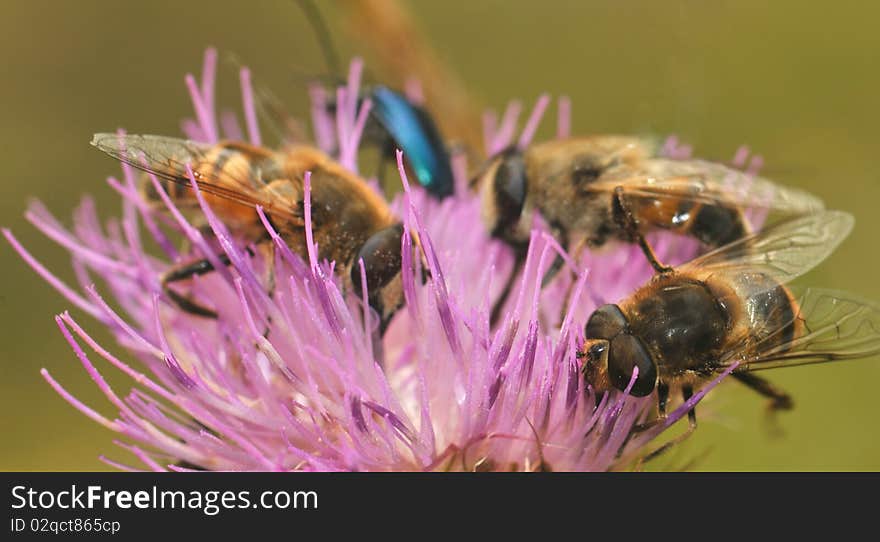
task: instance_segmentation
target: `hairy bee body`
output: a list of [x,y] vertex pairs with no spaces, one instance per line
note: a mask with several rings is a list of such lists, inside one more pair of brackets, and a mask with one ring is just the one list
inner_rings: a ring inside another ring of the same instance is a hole
[[653,153],[652,144],[646,140],[622,136],[596,136],[551,141],[535,144],[522,151],[509,149],[491,161],[478,180],[481,193],[484,220],[493,235],[515,243],[527,241],[535,209],[555,229],[567,232],[581,232],[594,244],[601,244],[614,229],[611,214],[613,194],[587,191],[583,188],[599,179],[602,171],[609,168],[635,164],[645,159]]
[[880,352],[880,308],[842,293],[810,289],[797,297],[786,284],[824,260],[848,234],[854,221],[849,214],[836,211],[821,211],[812,215],[788,219],[695,259],[670,271],[657,274],[646,284],[616,304],[603,304],[592,313],[585,327],[583,352],[585,381],[598,393],[611,389],[628,390],[633,396],[647,396],[656,390],[662,417],[670,387],[680,387],[687,399],[697,385],[726,370],[747,385],[773,400],[773,408],[791,408],[792,402],[788,396],[751,372],[755,370],[868,356]]
[[556,234],[566,243],[598,247],[610,240],[636,242],[648,231],[665,230],[695,238],[709,248],[716,248],[746,236],[752,232],[744,213],[749,208],[775,210],[786,216],[798,215],[823,209],[821,201],[803,192],[785,188],[720,164],[699,160],[678,160],[662,157],[657,142],[648,138],[614,135],[594,135],[555,140],[534,144],[524,149],[510,148],[492,158],[475,179],[482,196],[483,218],[492,234],[515,245],[526,242],[534,214],[538,212]]
[[[682,381],[693,383],[716,372],[725,352],[743,346],[742,353],[747,358],[755,347],[771,348],[791,343],[802,331],[802,325],[794,317],[798,312],[796,300],[786,287],[765,274],[754,273],[732,276],[694,272],[673,272],[659,275],[617,306],[624,317],[630,334],[640,340],[655,363],[660,381]],[[773,329],[770,337],[766,331]]]
[[[92,143],[108,154],[156,176],[175,206],[196,209],[199,204],[191,185],[190,173],[212,211],[236,235],[249,243],[269,243],[269,238],[255,207],[261,206],[272,225],[293,252],[308,258],[305,213],[305,175],[310,172],[310,226],[319,259],[337,262],[335,268],[346,288],[360,293],[362,282],[359,261],[363,259],[371,306],[379,312],[384,325],[404,300],[399,279],[402,226],[392,213],[386,201],[360,178],[317,149],[307,146],[290,146],[279,152],[238,142],[222,142],[212,145],[158,136],[98,134]],[[211,270],[200,261],[169,272],[163,280],[166,284]],[[151,181],[144,185],[145,198],[154,201],[162,198]],[[198,309],[191,312],[206,315],[209,311]],[[181,300],[180,296],[169,291],[174,299]]]

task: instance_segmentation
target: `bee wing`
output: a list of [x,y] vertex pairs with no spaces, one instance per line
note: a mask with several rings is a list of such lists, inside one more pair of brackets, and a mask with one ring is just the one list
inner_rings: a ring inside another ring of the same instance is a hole
[[706,276],[716,273],[725,274],[739,274],[760,273],[773,277],[780,283],[786,283],[807,272],[829,256],[846,237],[853,227],[854,219],[849,213],[832,210],[822,210],[809,215],[791,218],[772,225],[759,232],[743,238],[702,255],[679,267],[681,271]]
[[[845,293],[818,289],[808,289],[799,297],[794,315],[786,319],[768,318],[766,322],[774,322],[771,330],[767,327],[757,330],[756,336],[765,337],[757,343],[749,345],[729,353],[722,361],[722,368],[739,361],[746,371],[847,359],[867,357],[880,353],[880,307]],[[790,331],[792,325],[802,326],[803,332],[786,341],[779,342],[779,337]]]
[[776,216],[800,215],[824,209],[824,204],[820,199],[806,192],[792,188],[784,187],[768,180],[718,163],[701,160],[677,160],[658,158],[644,161],[635,170],[623,168],[618,172],[611,171],[597,182],[586,185],[585,190],[611,192],[618,186],[622,186],[628,196],[662,200],[672,198],[677,201],[684,200],[710,205],[717,205],[765,211],[772,222]]
[[[253,175],[233,174],[216,167],[209,155],[214,146],[176,138],[150,135],[125,135],[101,133],[94,135],[91,144],[111,156],[134,167],[189,188],[191,183],[187,169],[189,165],[199,189],[206,193],[251,207],[261,205],[269,215],[287,220],[293,224],[304,224],[301,216],[284,198],[272,198],[269,193],[261,193],[259,188],[265,185],[265,181]],[[239,152],[231,149],[229,153]]]

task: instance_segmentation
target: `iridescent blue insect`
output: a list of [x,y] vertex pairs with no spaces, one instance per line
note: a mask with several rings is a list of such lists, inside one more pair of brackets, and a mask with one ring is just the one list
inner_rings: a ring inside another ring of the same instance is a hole
[[[373,103],[371,111],[371,121],[379,128],[368,131],[368,136],[378,140],[377,142],[384,147],[383,151],[393,153],[396,147],[401,149],[408,164],[421,185],[433,195],[441,199],[452,194],[454,186],[449,154],[439,130],[429,113],[423,108],[415,104],[399,93],[384,86],[374,86],[367,91]],[[381,141],[384,135],[385,141]]]
[[[400,93],[381,85],[366,88],[360,99],[369,97],[373,104],[362,141],[379,147],[382,154],[382,164],[390,158],[393,162],[395,149],[402,149],[407,164],[420,184],[430,193],[440,199],[452,194],[454,187],[450,156],[438,127],[426,109],[416,104]],[[297,1],[315,31],[331,73],[340,74],[338,58],[328,28],[315,3],[309,0]],[[336,103],[327,103],[331,113],[335,112]]]

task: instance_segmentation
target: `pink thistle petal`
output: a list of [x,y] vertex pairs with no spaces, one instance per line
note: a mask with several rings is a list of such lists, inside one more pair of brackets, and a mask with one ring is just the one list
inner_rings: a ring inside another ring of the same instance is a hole
[[238,119],[233,111],[226,110],[221,113],[220,122],[224,139],[236,141],[240,141],[244,139],[243,131],[239,123]]
[[531,142],[537,130],[541,120],[550,102],[550,96],[547,94],[542,94],[537,100],[517,143],[517,148],[521,150],[526,148]]
[[173,245],[166,234],[160,229],[152,214],[152,210],[148,204],[142,200],[137,191],[121,184],[113,176],[107,179],[108,184],[127,201],[131,201],[135,208],[139,211],[141,220],[153,239],[170,260],[174,261],[178,261],[180,257],[179,252]]
[[187,139],[195,141],[209,141],[209,138],[203,130],[199,122],[193,119],[183,119],[181,122],[180,127]]
[[421,106],[425,105],[425,97],[421,81],[415,77],[408,77],[404,83],[404,92],[407,99],[414,104]]
[[567,96],[562,96],[558,98],[558,113],[556,139],[565,139],[571,136],[571,124],[572,120],[571,105],[571,99]]
[[186,85],[190,93],[190,97],[193,104],[198,123],[198,127],[203,135],[205,142],[214,143],[218,142],[218,136],[213,113],[208,104],[206,104],[201,94],[195,79],[190,73],[185,78]]
[[318,266],[317,247],[314,242],[311,214],[311,171],[306,171],[304,177],[303,186],[304,184],[304,214],[306,241],[309,262],[313,275],[318,276]]
[[[122,219],[102,223],[90,199],[79,206],[69,231],[40,207],[31,208],[35,224],[74,255],[73,269],[88,298],[60,282],[33,259],[6,229],[3,233],[23,258],[72,302],[100,320],[136,362],[129,365],[101,346],[66,313],[55,319],[86,371],[120,415],[110,420],[74,398],[43,370],[44,379],[71,405],[131,442],[117,443],[148,469],[182,471],[180,460],[210,470],[532,470],[545,465],[557,470],[604,470],[620,468],[663,432],[662,424],[637,434],[632,428],[649,419],[654,398],[631,398],[627,390],[606,392],[599,400],[583,379],[577,354],[585,321],[600,299],[619,300],[653,275],[638,249],[625,244],[572,257],[536,218],[521,273],[511,278],[514,259],[511,248],[488,235],[481,222],[481,203],[468,188],[465,155],[454,156],[456,195],[441,202],[409,184],[399,150],[396,155],[403,193],[390,204],[403,223],[400,286],[405,302],[380,338],[369,301],[366,269],[357,261],[362,290],[360,297],[348,291],[336,271],[350,262],[322,262],[313,231],[311,174],[305,176],[303,198],[305,228],[296,236],[281,235],[262,208],[255,208],[274,253],[269,256],[261,243],[244,246],[225,216],[211,208],[189,168],[191,194],[199,204],[198,222],[191,223],[155,176],[148,176],[168,212],[161,213],[141,197],[132,168],[124,168],[124,181],[107,181],[123,198]],[[313,88],[313,124],[318,144],[353,169],[370,104],[358,101],[362,62],[353,62],[346,86],[339,89],[335,118],[328,112],[325,94]],[[177,260],[202,257],[215,266],[215,271],[180,284],[217,311],[217,318],[199,318],[163,301],[160,278]],[[214,93],[216,51],[207,51],[199,85],[190,75],[187,79],[197,121],[188,127],[201,140],[217,139]],[[494,153],[514,143],[529,144],[549,101],[541,96],[517,141],[513,139],[522,105],[511,102],[502,121],[486,116],[486,149]],[[116,395],[78,344],[80,340],[133,382],[127,396]],[[260,143],[249,72],[240,73],[245,124],[250,141]],[[665,261],[679,261],[691,254],[688,244],[660,235],[655,246]],[[515,285],[498,324],[491,327],[488,315],[507,279]],[[567,137],[570,127],[570,104],[561,98],[556,136]],[[551,262],[558,257],[566,264],[547,286],[541,284]],[[242,133],[230,112],[220,124],[226,137]],[[669,416],[681,418],[705,393],[705,388]],[[146,253],[150,235],[166,255],[161,259]],[[174,246],[177,237],[190,242],[183,257]],[[127,471],[135,468],[101,456],[101,461]],[[677,142],[669,147],[669,156],[684,156]],[[276,279],[271,290],[263,278],[270,269]],[[104,301],[92,281],[100,281],[110,303]],[[142,240],[140,226],[151,234]]]
[[143,469],[139,469],[116,461],[110,459],[103,455],[97,457],[100,461],[112,467],[125,472],[143,472]]
[[100,312],[90,303],[50,272],[24,248],[9,230],[3,227],[2,232],[13,248],[37,274],[52,286],[63,296],[76,306],[96,318],[100,320]]
[[202,100],[209,111],[215,111],[215,85],[218,56],[216,48],[211,47],[206,49],[204,55],[201,85],[200,87]]
[[154,460],[143,450],[136,446],[127,444],[117,440],[113,443],[130,452],[138,458],[154,472],[167,472],[168,469],[161,466]]
[[750,151],[749,147],[745,145],[741,145],[737,150],[732,160],[732,165],[740,169],[742,169],[746,164]]
[[494,146],[495,135],[498,130],[498,117],[496,111],[488,110],[482,115],[482,121],[484,145],[487,155],[491,156],[496,153],[491,152]]
[[51,376],[45,368],[40,370],[41,375],[62,398],[88,417],[111,430],[117,432],[121,431],[119,424],[108,419],[101,415],[78,400],[68,392],[55,380]]
[[501,124],[495,134],[491,143],[488,148],[488,155],[491,156],[496,154],[512,144],[517,122],[522,109],[522,103],[518,101],[511,101],[508,105],[502,118]]
[[336,138],[333,117],[328,113],[327,106],[326,90],[321,85],[313,84],[309,86],[311,106],[312,123],[315,141],[318,147],[323,151],[329,154],[333,154],[337,151],[336,142]]
[[749,163],[747,170],[748,174],[753,176],[757,175],[759,171],[763,168],[764,162],[763,157],[759,155],[753,155]]
[[256,146],[262,146],[260,133],[258,125],[256,109],[251,81],[251,74],[249,68],[241,68],[240,73],[240,80],[243,106],[248,134],[250,143]]

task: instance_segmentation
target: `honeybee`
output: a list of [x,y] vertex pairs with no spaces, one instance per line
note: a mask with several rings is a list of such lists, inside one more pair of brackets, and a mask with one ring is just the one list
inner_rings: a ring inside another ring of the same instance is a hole
[[807,193],[784,187],[718,163],[699,160],[677,160],[658,156],[659,146],[655,140],[630,136],[596,135],[555,140],[534,144],[525,149],[509,148],[493,158],[473,180],[481,192],[484,220],[492,234],[516,247],[523,247],[527,241],[534,211],[538,211],[561,241],[575,247],[599,247],[611,239],[639,243],[655,270],[664,272],[669,268],[659,261],[643,237],[650,230],[666,230],[695,238],[707,247],[716,248],[751,234],[751,228],[743,213],[745,209],[772,211],[771,219],[804,214],[823,209],[822,201]]
[[[310,196],[311,224],[319,258],[334,261],[345,286],[360,294],[362,281],[359,260],[363,260],[370,305],[379,314],[383,331],[394,311],[404,303],[400,275],[402,225],[393,215],[386,202],[359,177],[311,146],[292,146],[278,152],[239,142],[222,142],[212,145],[168,137],[145,135],[96,134],[91,144],[117,159],[155,175],[164,181],[164,189],[180,207],[195,207],[197,203],[186,168],[188,163],[197,184],[213,211],[229,228],[247,242],[271,248],[272,244],[254,206],[262,206],[273,227],[295,253],[307,258],[304,211],[304,175],[311,171]],[[213,267],[207,259],[175,266],[161,277],[165,293],[185,311],[215,318],[215,313],[178,293],[170,287],[172,283],[212,271]],[[156,198],[155,191],[147,184],[147,198]]]
[[[821,211],[807,216],[790,218],[695,259],[668,272],[655,275],[652,280],[619,303],[602,305],[593,312],[585,327],[585,341],[580,352],[586,382],[599,394],[611,389],[628,390],[632,396],[646,396],[657,391],[659,420],[665,417],[670,388],[680,388],[686,401],[693,394],[695,387],[712,376],[732,368],[731,376],[769,399],[772,410],[793,408],[792,397],[751,371],[763,369],[870,356],[880,352],[880,308],[846,294],[809,288],[798,297],[784,284],[806,272],[826,258],[848,234],[854,222],[851,215],[838,211]],[[697,425],[693,409],[689,414],[691,430]],[[633,381],[634,367],[639,369]]]

